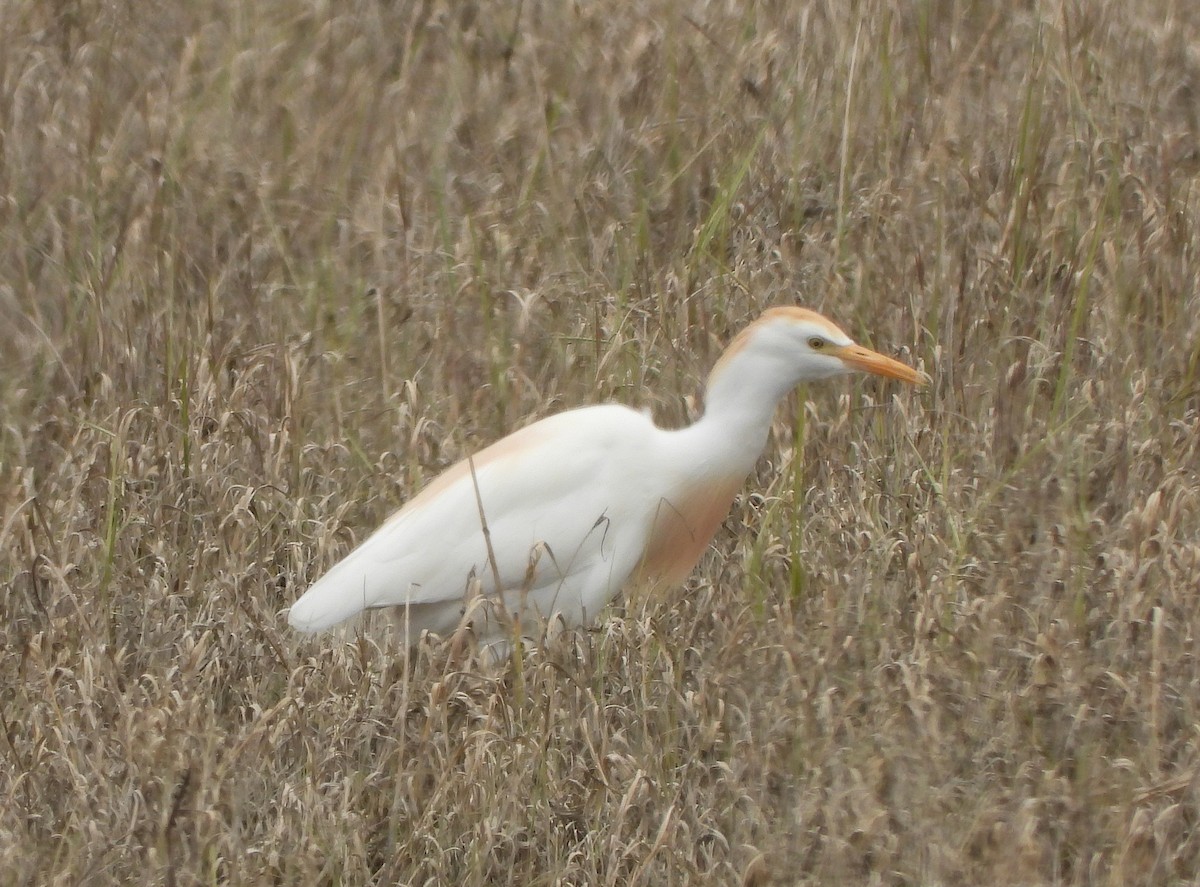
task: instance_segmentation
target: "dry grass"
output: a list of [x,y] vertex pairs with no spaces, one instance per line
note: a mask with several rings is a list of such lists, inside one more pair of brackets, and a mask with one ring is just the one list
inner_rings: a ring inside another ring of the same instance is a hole
[[[6,0],[0,19],[0,880],[6,884],[1123,884],[1188,883],[1200,872],[1200,427],[1198,269],[1200,6],[1171,0],[997,4],[964,0],[677,4],[182,2]],[[652,406],[664,422],[680,423],[721,344],[764,306],[792,300],[828,311],[858,338],[923,363],[937,383],[920,395],[861,379],[802,392],[780,411],[767,458],[687,589],[618,611],[599,628],[530,654],[498,679],[455,669],[430,647],[408,668],[392,637],[375,625],[351,639],[298,640],[278,615],[310,581],[441,467],[536,415],[605,398]]]

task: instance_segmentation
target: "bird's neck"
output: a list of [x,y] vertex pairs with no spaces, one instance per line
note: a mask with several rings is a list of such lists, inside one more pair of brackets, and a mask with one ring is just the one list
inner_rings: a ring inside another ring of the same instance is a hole
[[717,365],[709,379],[705,396],[705,410],[703,416],[688,429],[697,450],[702,451],[715,472],[748,474],[765,447],[774,412],[780,400],[788,394],[796,382],[771,363],[744,353]]

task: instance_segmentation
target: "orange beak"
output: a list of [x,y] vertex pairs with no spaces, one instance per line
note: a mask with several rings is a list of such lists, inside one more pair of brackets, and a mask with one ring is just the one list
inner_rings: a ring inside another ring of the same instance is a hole
[[929,380],[929,376],[898,361],[856,344],[851,344],[838,349],[833,353],[853,369],[878,375],[916,385],[925,385]]

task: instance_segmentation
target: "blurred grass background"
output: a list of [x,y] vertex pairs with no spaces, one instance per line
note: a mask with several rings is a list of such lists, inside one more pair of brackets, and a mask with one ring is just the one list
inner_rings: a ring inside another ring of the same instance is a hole
[[[1200,756],[1197,223],[1200,7],[1181,2],[898,0],[599,4],[399,2],[5,0],[0,19],[0,882],[15,884],[1189,884],[1200,870]],[[382,624],[347,638],[298,639],[279,616],[308,583],[444,466],[533,418],[603,399],[652,408],[665,425],[696,415],[702,378],[726,341],[765,306],[796,302],[825,311],[857,339],[926,368],[936,382],[919,394],[862,378],[802,391],[780,410],[766,457],[691,582],[668,597],[617,608],[605,622],[491,676],[450,666],[436,645],[407,660]]]

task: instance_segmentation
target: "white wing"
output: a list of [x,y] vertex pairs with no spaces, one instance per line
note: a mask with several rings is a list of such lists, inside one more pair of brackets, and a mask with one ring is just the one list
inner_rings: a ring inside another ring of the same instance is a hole
[[[573,614],[572,622],[589,618],[618,591],[640,560],[656,505],[654,459],[657,429],[649,418],[620,405],[583,408],[549,417],[510,435],[474,456],[475,479],[466,460],[448,469],[317,582],[292,606],[288,620],[295,629],[310,632],[325,630],[368,608],[462,603],[472,576],[480,581],[483,593],[536,591],[544,600],[561,597],[555,608]],[[489,558],[480,513],[481,499],[495,557],[495,572]]]

